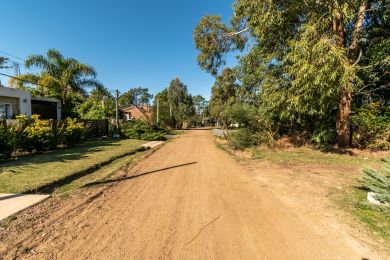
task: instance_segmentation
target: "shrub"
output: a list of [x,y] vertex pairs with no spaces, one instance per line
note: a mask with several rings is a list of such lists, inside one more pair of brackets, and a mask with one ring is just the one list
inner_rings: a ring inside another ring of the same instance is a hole
[[0,161],[3,161],[8,159],[12,156],[11,155],[15,148],[15,133],[12,128],[1,125],[0,126]]
[[64,135],[65,137],[64,144],[69,145],[74,145],[80,143],[84,140],[85,134],[85,128],[83,124],[84,123],[78,123],[76,119],[67,118],[66,121],[66,126]]
[[148,124],[142,121],[138,120],[133,120],[127,122],[123,125],[121,130],[124,137],[132,139],[136,139],[152,141],[159,140],[166,140],[165,135],[165,130],[157,126]]
[[248,129],[244,128],[241,128],[233,132],[228,135],[228,145],[235,149],[243,149],[249,147],[254,144],[252,134]]
[[354,128],[353,137],[357,143],[359,147],[364,148],[368,148],[372,150],[390,150],[390,117],[388,111],[381,111],[381,105],[378,103],[372,103],[366,107],[359,109],[356,114],[352,116],[352,123]]
[[[34,151],[41,151],[51,149],[55,147],[56,145],[54,138],[53,132],[50,121],[44,120],[39,119],[39,115],[32,115],[32,120],[27,126],[23,126],[24,128],[20,134],[18,134],[18,140],[17,138],[18,145],[22,150],[30,152]],[[23,119],[24,118],[18,118],[18,120]],[[26,122],[21,122],[24,124]]]
[[323,129],[325,130],[316,131],[310,138],[311,141],[317,144],[333,144],[337,137],[337,131],[334,129]]

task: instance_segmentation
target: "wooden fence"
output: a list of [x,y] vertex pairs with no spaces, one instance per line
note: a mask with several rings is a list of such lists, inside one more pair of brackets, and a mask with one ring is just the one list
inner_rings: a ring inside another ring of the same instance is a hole
[[[96,120],[84,119],[80,119],[77,121],[83,123],[86,129],[86,137],[88,138],[92,138],[106,136],[109,134],[109,121],[107,120]],[[7,126],[18,126],[19,122],[17,120],[9,119],[1,119],[0,121],[0,125]],[[48,120],[50,121],[52,126],[53,132],[64,124],[66,124],[66,120]]]

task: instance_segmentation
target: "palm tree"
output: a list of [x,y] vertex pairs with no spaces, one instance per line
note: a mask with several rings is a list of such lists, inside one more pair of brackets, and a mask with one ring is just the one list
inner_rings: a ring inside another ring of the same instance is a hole
[[10,84],[19,88],[28,88],[29,82],[37,86],[34,88],[35,94],[39,95],[55,97],[61,100],[64,106],[67,102],[70,94],[80,95],[85,96],[87,88],[103,89],[104,87],[96,78],[97,74],[94,68],[89,65],[80,63],[80,62],[73,58],[66,58],[58,51],[54,49],[47,50],[46,56],[40,55],[33,55],[28,57],[25,62],[25,67],[29,69],[34,67],[40,69],[40,72],[35,74],[29,73],[20,76],[19,79],[11,79]]

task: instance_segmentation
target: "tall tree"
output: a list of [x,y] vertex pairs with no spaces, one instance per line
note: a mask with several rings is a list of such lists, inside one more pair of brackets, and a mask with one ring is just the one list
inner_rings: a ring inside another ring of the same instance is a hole
[[208,103],[206,99],[202,96],[200,95],[196,95],[194,96],[193,97],[193,101],[195,112],[195,121],[196,125],[202,125],[203,122],[204,124],[204,119],[206,116],[207,111],[206,110]]
[[[244,73],[246,83],[254,84],[262,90],[268,88],[267,94],[273,93],[278,96],[279,89],[289,94],[281,99],[287,101],[283,108],[297,114],[316,114],[315,110],[320,109],[320,113],[330,113],[329,109],[337,106],[337,118],[335,126],[338,136],[338,145],[343,146],[350,144],[349,121],[353,92],[359,86],[360,82],[356,76],[358,65],[362,56],[362,31],[371,21],[367,11],[385,10],[388,1],[348,0],[321,1],[313,0],[300,1],[294,0],[272,1],[264,0],[236,0],[234,6],[234,13],[229,26],[221,23],[220,16],[204,16],[194,31],[195,46],[200,50],[198,61],[200,67],[215,75],[223,63],[223,54],[238,49],[242,50],[248,42],[248,53],[241,58],[241,64],[244,68],[244,72],[252,70],[254,77]],[[316,108],[312,108],[309,104],[316,104]]]
[[196,95],[194,96],[193,97],[193,104],[194,102],[195,111],[197,115],[201,115],[207,107],[208,103],[204,97],[200,95]]
[[153,95],[149,93],[149,89],[147,88],[138,87],[136,88],[132,88],[124,93],[119,97],[119,103],[121,107],[126,107],[134,105],[138,106],[139,105],[146,105],[150,104],[150,101],[153,97]]
[[166,88],[160,92],[156,94],[153,103],[153,111],[152,115],[154,124],[158,122],[159,125],[167,126],[170,126],[171,124],[170,112],[170,108],[168,96],[168,89]]
[[215,83],[211,90],[211,97],[209,105],[209,111],[211,116],[216,120],[221,122],[225,127],[227,124],[227,116],[222,112],[228,107],[233,105],[236,100],[236,93],[239,86],[236,81],[236,77],[233,70],[229,68],[227,68],[222,71],[221,75],[216,77]]
[[181,128],[184,122],[189,122],[191,118],[195,113],[192,96],[188,92],[187,86],[181,82],[178,77],[170,82],[168,89],[168,97],[169,107],[171,122],[171,126],[177,128]]
[[82,119],[105,119],[114,117],[115,105],[115,101],[113,96],[108,90],[104,88],[104,89],[93,90],[88,96],[77,108],[78,113]]
[[33,55],[28,57],[25,62],[26,68],[30,68],[35,67],[41,70],[39,73],[35,74],[30,73],[22,75],[19,78],[26,81],[15,79],[10,80],[11,85],[21,88],[24,87],[31,87],[31,85],[25,81],[36,83],[35,89],[36,87],[38,95],[55,97],[61,100],[63,105],[67,105],[70,95],[81,95],[85,96],[88,88],[96,89],[100,89],[104,87],[96,78],[97,74],[94,68],[90,65],[84,64],[73,58],[66,58],[58,51],[54,49],[47,50],[46,56],[42,55]]

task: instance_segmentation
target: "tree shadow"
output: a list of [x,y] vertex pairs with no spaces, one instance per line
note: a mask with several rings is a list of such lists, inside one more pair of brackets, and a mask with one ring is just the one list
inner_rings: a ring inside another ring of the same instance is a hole
[[315,147],[315,149],[320,151],[324,153],[329,153],[341,155],[347,155],[352,156],[356,154],[352,151],[348,149],[341,148],[329,146],[317,146],[319,147]]
[[178,164],[180,165],[171,166],[159,169],[141,173],[136,175],[130,176],[114,179],[112,179],[101,181],[92,182],[84,185],[82,188],[105,184],[115,183],[132,179],[141,177],[147,175],[151,174],[168,170],[172,169],[186,166],[198,163],[196,162],[188,162],[190,163]]

